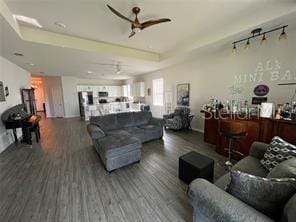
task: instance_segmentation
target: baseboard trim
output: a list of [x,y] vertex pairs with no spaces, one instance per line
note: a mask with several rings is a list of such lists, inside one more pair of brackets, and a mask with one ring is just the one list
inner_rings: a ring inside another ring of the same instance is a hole
[[68,116],[63,117],[65,118],[69,118],[80,117],[80,115],[70,115]]
[[192,130],[199,132],[203,134],[204,134],[204,130],[196,128],[192,128]]

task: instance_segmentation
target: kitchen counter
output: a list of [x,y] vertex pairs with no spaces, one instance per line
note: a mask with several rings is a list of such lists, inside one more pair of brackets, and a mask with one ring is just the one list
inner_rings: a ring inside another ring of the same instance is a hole
[[141,103],[121,102],[110,102],[106,103],[102,103],[93,105],[85,105],[84,108],[85,116],[84,120],[87,121],[88,121],[91,116],[97,116],[106,115],[114,113],[130,112],[134,112],[141,111],[141,105],[145,105],[142,103]]

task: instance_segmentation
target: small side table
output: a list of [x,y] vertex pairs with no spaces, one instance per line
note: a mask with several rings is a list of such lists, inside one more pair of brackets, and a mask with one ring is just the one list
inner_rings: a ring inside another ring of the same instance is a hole
[[214,164],[214,160],[197,152],[192,151],[180,157],[179,158],[179,178],[187,184],[192,183],[190,182],[197,178],[202,178],[206,179],[211,182],[213,182]]

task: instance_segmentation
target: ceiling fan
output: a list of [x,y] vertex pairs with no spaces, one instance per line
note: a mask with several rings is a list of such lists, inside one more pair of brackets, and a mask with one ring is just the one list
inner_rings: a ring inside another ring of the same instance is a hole
[[121,62],[111,63],[102,63],[92,62],[94,63],[90,63],[94,65],[105,66],[115,67],[116,68],[116,72],[117,74],[121,74],[122,70],[123,72],[122,67],[126,67],[124,66],[128,67],[130,65],[121,64]]
[[123,19],[131,23],[131,27],[132,31],[128,38],[130,38],[136,34],[137,33],[150,26],[166,22],[170,22],[172,20],[168,18],[163,18],[155,20],[151,20],[144,22],[140,23],[138,19],[138,15],[140,12],[140,8],[138,7],[134,7],[132,10],[135,15],[135,19],[134,21],[121,14],[121,13],[116,10],[109,5],[107,3],[107,6],[114,14]]

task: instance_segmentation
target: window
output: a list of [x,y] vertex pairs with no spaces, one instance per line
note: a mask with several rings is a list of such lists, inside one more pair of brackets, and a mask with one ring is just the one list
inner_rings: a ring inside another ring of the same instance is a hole
[[161,79],[154,79],[153,82],[153,105],[158,106],[163,106],[164,88],[163,78],[159,78]]

